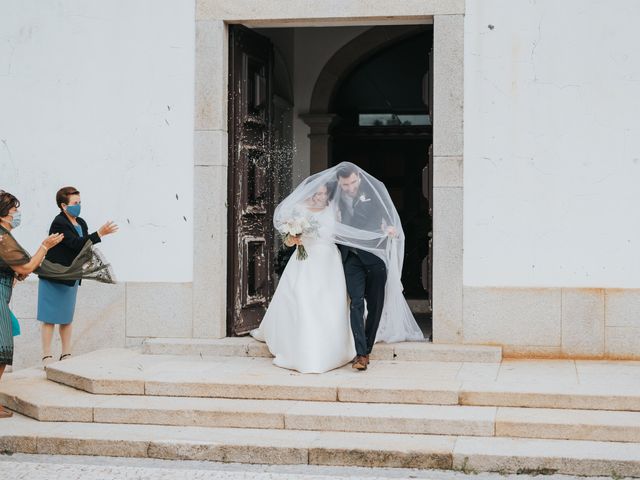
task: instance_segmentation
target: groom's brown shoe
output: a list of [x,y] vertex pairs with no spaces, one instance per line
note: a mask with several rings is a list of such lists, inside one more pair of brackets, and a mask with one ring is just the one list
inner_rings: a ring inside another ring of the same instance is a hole
[[366,356],[362,356],[358,355],[355,359],[352,365],[352,368],[357,369],[355,370],[363,371],[367,369],[367,363]]
[[13,416],[13,413],[10,411],[1,406],[0,407],[0,418],[9,418]]

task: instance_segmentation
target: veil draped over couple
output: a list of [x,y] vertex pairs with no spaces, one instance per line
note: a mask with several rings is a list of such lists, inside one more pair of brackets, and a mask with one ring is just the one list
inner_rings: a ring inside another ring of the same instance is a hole
[[260,327],[250,333],[254,338],[267,343],[277,366],[305,373],[322,373],[352,362],[352,368],[366,371],[374,342],[423,341],[423,335],[415,320],[403,295],[401,276],[404,254],[404,236],[400,219],[384,184],[353,164],[345,162],[309,177],[275,208],[274,225],[285,239],[285,243],[297,245],[297,252],[293,254],[282,274],[278,286]]

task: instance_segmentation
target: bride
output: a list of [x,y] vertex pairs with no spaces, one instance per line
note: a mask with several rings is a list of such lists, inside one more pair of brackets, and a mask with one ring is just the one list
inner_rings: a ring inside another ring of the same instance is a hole
[[340,253],[332,239],[332,231],[336,221],[332,209],[328,207],[336,189],[336,184],[321,184],[311,196],[307,198],[290,213],[297,218],[302,217],[317,228],[288,241],[288,246],[303,245],[307,255],[307,259],[301,259],[294,253],[283,272],[272,300],[259,328],[250,333],[256,340],[265,341],[274,357],[274,364],[280,367],[296,370],[302,373],[322,373],[342,366],[350,362],[356,355],[353,336],[350,330],[348,300]]

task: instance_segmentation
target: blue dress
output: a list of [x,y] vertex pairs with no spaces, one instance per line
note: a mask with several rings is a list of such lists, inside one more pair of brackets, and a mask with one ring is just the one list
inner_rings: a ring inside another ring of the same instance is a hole
[[[72,322],[74,316],[79,280],[72,286],[54,282],[42,278],[39,280],[38,295],[38,306],[37,319],[42,322],[50,324],[59,324],[66,325]],[[82,238],[83,235],[82,230],[80,225],[75,225],[75,229]]]

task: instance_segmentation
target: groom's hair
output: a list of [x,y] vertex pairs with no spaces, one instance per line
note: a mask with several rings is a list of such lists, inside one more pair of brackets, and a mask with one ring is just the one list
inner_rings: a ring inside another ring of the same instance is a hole
[[340,167],[337,172],[337,178],[347,178],[351,176],[353,173],[358,174],[359,170],[355,165],[351,164],[347,164],[347,165]]

